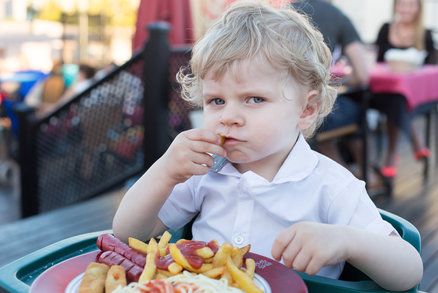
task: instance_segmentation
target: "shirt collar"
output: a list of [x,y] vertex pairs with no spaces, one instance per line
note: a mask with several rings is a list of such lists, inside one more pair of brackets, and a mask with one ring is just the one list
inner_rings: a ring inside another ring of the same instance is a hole
[[[299,138],[271,183],[276,184],[293,181],[299,181],[309,176],[317,165],[318,161],[318,157],[312,150],[309,145],[304,138],[302,134],[300,134]],[[241,177],[242,176],[232,164],[229,162],[217,173],[224,175],[230,176]]]
[[300,134],[299,138],[283,164],[274,178],[272,183],[281,183],[291,181],[299,181],[305,178],[310,175],[317,165],[318,161],[318,157],[306,141],[302,134]]

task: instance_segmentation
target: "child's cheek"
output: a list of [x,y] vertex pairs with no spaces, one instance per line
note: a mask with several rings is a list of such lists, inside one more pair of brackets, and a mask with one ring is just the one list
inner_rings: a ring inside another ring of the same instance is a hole
[[214,119],[213,115],[208,115],[208,113],[204,113],[203,118],[203,128],[210,130],[215,132],[218,125],[219,124],[216,119]]

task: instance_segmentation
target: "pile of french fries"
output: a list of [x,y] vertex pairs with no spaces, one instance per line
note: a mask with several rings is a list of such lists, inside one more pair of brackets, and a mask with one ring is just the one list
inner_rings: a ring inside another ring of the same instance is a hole
[[[139,279],[139,283],[144,283],[154,279],[164,279],[179,274],[184,270],[194,273],[201,274],[214,279],[226,278],[230,286],[236,287],[246,292],[253,293],[264,292],[254,283],[255,261],[250,258],[243,259],[244,255],[249,251],[250,245],[241,248],[235,247],[227,243],[220,246],[215,254],[207,245],[195,251],[197,256],[201,257],[203,262],[200,268],[194,268],[180,250],[178,244],[189,241],[184,239],[180,240],[176,243],[169,243],[172,235],[166,231],[160,238],[158,243],[153,237],[148,244],[135,238],[129,238],[128,245],[132,248],[146,254],[146,261],[144,269]],[[156,258],[168,255],[169,253],[174,261],[169,265],[167,270],[158,269],[156,265]]]

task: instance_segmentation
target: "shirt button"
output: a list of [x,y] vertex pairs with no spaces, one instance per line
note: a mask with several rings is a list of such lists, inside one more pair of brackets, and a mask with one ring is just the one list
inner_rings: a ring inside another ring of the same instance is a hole
[[235,244],[239,245],[243,244],[244,240],[244,237],[240,235],[236,235],[234,238],[234,240]]

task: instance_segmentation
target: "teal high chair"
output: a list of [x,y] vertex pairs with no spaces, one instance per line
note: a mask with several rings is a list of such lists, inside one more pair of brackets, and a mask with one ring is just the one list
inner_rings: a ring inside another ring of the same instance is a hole
[[[19,293],[28,292],[37,277],[51,267],[61,262],[74,257],[82,257],[89,253],[95,253],[97,248],[96,244],[96,240],[99,235],[106,233],[111,233],[110,229],[76,236],[63,240],[41,249],[0,268],[0,293],[3,288],[6,292]],[[345,267],[340,280],[336,280],[317,276],[310,276],[304,273],[297,273],[302,277],[308,288],[308,292],[337,293],[350,293],[354,292],[373,293],[389,292],[379,286],[358,270],[347,264]],[[392,224],[403,238],[412,245],[420,252],[421,245],[419,232],[411,223],[400,217],[385,211],[380,210],[383,219]],[[191,239],[191,223],[178,231],[171,232],[173,236],[171,242],[173,242],[181,238]],[[418,292],[418,286],[403,292]]]

